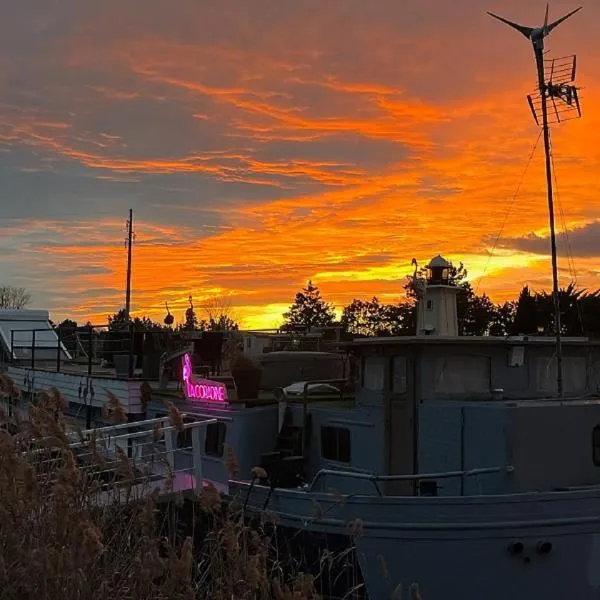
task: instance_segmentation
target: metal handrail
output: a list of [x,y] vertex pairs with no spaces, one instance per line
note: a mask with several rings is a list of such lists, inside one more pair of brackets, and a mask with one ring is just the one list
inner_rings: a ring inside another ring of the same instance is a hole
[[[81,435],[83,436],[91,434],[100,435],[107,432],[135,427],[142,427],[148,425],[160,424],[161,423],[169,420],[170,416],[165,416],[139,421],[135,421],[110,425],[103,427],[72,431],[67,433],[67,437],[73,437]],[[182,413],[181,416],[184,417],[190,416],[186,413]]]
[[[83,430],[70,431],[65,434],[68,441],[69,447],[74,448],[82,446],[94,438],[99,441],[108,437],[112,440],[123,439],[129,439],[152,434],[154,425],[169,422],[171,417],[166,416],[140,421],[136,421]],[[160,431],[165,432],[183,428],[184,430],[193,428],[195,426],[212,424],[224,419],[208,415],[191,415],[187,413],[182,413],[181,418],[192,417],[199,417],[197,420],[185,423],[181,426],[177,427],[172,425],[165,427],[163,426]],[[114,432],[126,429],[144,427],[149,426],[142,431],[136,431],[114,436],[110,435]],[[42,442],[51,438],[38,438],[36,441]],[[81,440],[84,436],[90,436],[89,439]],[[41,448],[34,451],[42,451],[47,448]]]
[[[155,456],[164,457],[170,471],[175,472],[175,456],[178,452],[191,449],[193,458],[191,467],[177,469],[177,472],[191,472],[194,478],[196,491],[202,490],[203,474],[202,462],[203,458],[201,430],[208,426],[219,422],[219,418],[200,419],[192,422],[184,423],[178,427],[167,423],[169,417],[161,417],[155,419],[116,425],[89,431],[93,432],[98,436],[95,440],[101,444],[110,444],[99,449],[107,462],[103,472],[111,471],[108,464],[118,464],[118,458],[114,461],[111,457],[118,457],[117,450],[118,446],[124,451],[123,442],[127,442],[127,455],[135,460],[139,455],[141,463],[150,465],[153,469]],[[115,429],[121,429],[143,424],[149,426],[158,423],[164,424],[159,430],[164,439],[138,442],[133,446],[128,446],[132,441],[153,436],[155,428],[149,427],[142,431],[129,432],[118,435],[112,435]],[[178,447],[176,441],[177,433],[181,430],[191,430],[191,446],[184,448]],[[157,443],[164,444],[164,450],[153,453],[149,461],[144,458],[144,448],[151,447],[157,448]],[[69,448],[75,450],[86,449],[88,440],[74,440],[69,443]],[[23,454],[41,454],[53,448],[44,447],[25,450]],[[90,456],[94,454],[93,450],[88,452],[78,453],[79,457]],[[54,459],[43,460],[40,464],[51,463]],[[87,468],[85,464],[79,468]],[[132,456],[135,450],[136,456]]]
[[[94,330],[108,330],[110,324],[89,324],[77,326],[72,334],[63,335],[59,328],[51,328],[11,329],[11,341],[10,345],[11,363],[15,360],[14,354],[16,349],[29,349],[31,354],[30,360],[32,369],[35,369],[36,337],[37,332],[46,333],[53,330],[58,339],[44,342],[44,349],[56,348],[56,372],[60,372],[61,358],[61,353],[68,351],[63,341],[70,335],[85,334],[87,349],[83,350],[87,356],[88,370],[88,375],[92,375]],[[133,336],[137,333],[148,333],[152,335],[163,335],[168,332],[158,331],[148,331],[142,326],[138,326],[131,320],[129,323],[124,323],[122,328],[112,331],[122,336],[117,339],[110,341],[120,344],[125,341],[129,342],[127,349],[120,349],[112,350],[112,355],[129,356],[129,377],[133,376],[134,367],[133,352]],[[31,342],[15,343],[15,336],[20,334],[31,334]]]
[[378,484],[380,482],[405,481],[418,481],[430,479],[439,479],[461,477],[465,477],[502,472],[509,474],[514,471],[514,466],[509,465],[501,467],[489,467],[458,471],[450,471],[434,473],[418,474],[392,475],[377,475],[370,473],[363,473],[348,471],[340,471],[333,469],[322,469],[317,472],[308,486],[307,490],[312,491],[319,480],[329,475],[350,478],[365,480],[371,482],[377,490],[379,496],[383,495]]
[[[188,423],[184,423],[180,426],[171,425],[160,429],[161,433],[191,429],[201,426],[207,426],[218,422],[218,419],[213,418],[211,419],[204,419]],[[143,431],[131,432],[110,437],[110,441],[113,442],[119,440],[135,439],[149,435],[153,433],[152,430],[145,430]],[[69,448],[76,448],[85,446],[87,443],[86,441],[73,442],[69,444]]]

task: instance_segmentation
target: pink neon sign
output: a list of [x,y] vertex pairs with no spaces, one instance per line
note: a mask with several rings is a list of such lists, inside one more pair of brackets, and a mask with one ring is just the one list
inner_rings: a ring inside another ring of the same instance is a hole
[[185,390],[187,398],[211,402],[225,402],[228,400],[227,389],[224,383],[203,379],[194,380],[192,376],[192,368],[190,355],[186,353],[183,359],[183,379],[185,386]]

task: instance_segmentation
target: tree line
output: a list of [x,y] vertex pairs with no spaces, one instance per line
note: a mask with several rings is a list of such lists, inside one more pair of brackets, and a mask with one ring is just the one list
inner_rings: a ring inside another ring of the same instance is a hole
[[[399,336],[416,335],[416,306],[419,283],[426,276],[422,268],[415,276],[408,277],[404,287],[406,298],[397,303],[383,303],[375,296],[368,300],[354,298],[351,303],[341,309],[341,318],[337,319],[334,305],[326,301],[321,295],[319,288],[311,281],[296,295],[293,303],[284,315],[283,329],[288,331],[339,326],[343,331],[356,336]],[[553,335],[555,331],[553,295],[545,291],[534,291],[525,285],[516,299],[496,304],[485,294],[477,294],[467,279],[467,271],[462,263],[451,269],[450,281],[458,287],[457,306],[459,334],[467,336]],[[600,337],[600,290],[589,292],[570,283],[567,287],[559,290],[559,302],[561,317],[561,333],[565,336],[577,336]]]
[[[317,328],[336,327],[353,336],[403,336],[416,334],[416,305],[419,287],[425,276],[425,270],[421,269],[405,280],[404,299],[396,303],[383,303],[375,296],[369,299],[355,298],[341,310],[341,317],[337,319],[335,306],[323,298],[317,285],[310,281],[296,295],[288,310],[283,314],[282,331],[303,331]],[[495,335],[553,335],[555,331],[554,307],[552,294],[545,291],[534,291],[525,285],[515,300],[495,304],[487,294],[478,294],[467,279],[467,270],[462,263],[450,271],[450,281],[458,287],[457,304],[459,334],[467,336]],[[122,331],[132,322],[136,331],[171,330],[175,332],[196,331],[235,331],[241,329],[231,306],[225,299],[216,297],[204,302],[201,308],[203,314],[199,317],[191,296],[183,320],[173,328],[174,318],[168,309],[163,325],[145,316],[129,319],[124,308],[108,317],[108,331]],[[561,317],[561,333],[566,336],[584,336],[600,338],[600,289],[593,291],[578,289],[573,282],[558,291]],[[0,308],[22,309],[28,304],[31,295],[23,288],[0,286]],[[74,320],[66,319],[57,326],[66,334],[75,332],[79,326]]]

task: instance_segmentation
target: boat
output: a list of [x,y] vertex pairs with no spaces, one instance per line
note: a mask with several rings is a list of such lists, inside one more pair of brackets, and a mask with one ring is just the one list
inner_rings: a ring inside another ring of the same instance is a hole
[[544,137],[552,261],[554,336],[459,337],[455,286],[450,276],[452,265],[439,254],[428,263],[426,278],[414,282],[418,292],[416,336],[354,339],[347,347],[357,365],[355,406],[342,409],[323,405],[287,406],[285,422],[302,442],[262,457],[266,478],[229,481],[229,492],[254,513],[270,510],[282,526],[293,532],[311,532],[354,544],[367,594],[373,600],[397,597],[416,584],[424,599],[459,598],[464,600],[593,599],[600,594],[600,340],[564,337],[561,327],[549,133],[550,101],[559,122],[563,109],[581,115],[575,79],[575,57],[549,60],[544,54],[544,37],[577,10],[549,25],[547,12],[543,27],[527,28],[493,15],[525,35],[533,44],[538,72],[538,92],[527,99]]
[[596,574],[600,535],[600,342],[581,338],[563,338],[564,396],[557,397],[555,339],[546,336],[470,337],[457,336],[456,287],[447,278],[451,263],[438,256],[430,262],[423,297],[419,301],[419,334],[413,337],[358,338],[348,345],[358,366],[354,406],[334,408],[325,404],[288,405],[285,425],[305,442],[295,450],[303,467],[296,473],[305,483],[294,482],[285,461],[295,454],[293,449],[264,457],[262,464],[271,475],[266,481],[229,481],[229,493],[256,513],[269,509],[286,529],[318,533],[355,545],[367,593],[371,599],[389,598],[398,588],[417,583],[424,598],[459,597],[466,599],[596,598],[600,590],[600,578]]
[[[555,336],[466,337],[458,335],[456,287],[450,276],[453,265],[439,254],[428,263],[426,278],[418,280],[417,329],[414,336],[355,339],[342,346],[347,368],[307,376],[306,369],[284,367],[303,353],[262,351],[256,362],[273,366],[268,379],[277,380],[266,395],[245,392],[256,382],[252,375],[236,380],[233,372],[221,374],[196,360],[215,346],[215,336],[204,335],[204,351],[193,343],[170,351],[161,363],[160,371],[172,364],[172,375],[145,379],[135,367],[133,343],[130,339],[127,373],[102,373],[102,367],[69,364],[61,373],[17,360],[11,347],[9,375],[32,399],[38,390],[56,385],[74,405],[84,406],[91,422],[102,425],[101,416],[91,412],[106,401],[98,392],[109,388],[120,394],[133,423],[166,418],[165,399],[178,406],[200,434],[170,438],[169,447],[180,446],[180,469],[194,472],[189,484],[192,490],[211,482],[253,516],[267,514],[295,539],[313,538],[322,550],[354,546],[366,592],[372,600],[394,597],[416,583],[424,599],[460,597],[465,600],[598,598],[600,586],[600,341],[562,336],[557,302]],[[568,86],[552,87],[541,78],[540,91],[545,139],[548,143],[548,102],[577,97]],[[550,178],[548,190],[551,227],[554,298],[559,298]],[[527,30],[543,68],[542,39],[555,25]],[[332,359],[313,351],[309,361]],[[237,458],[233,475],[227,450]],[[93,346],[91,330],[85,347]]]

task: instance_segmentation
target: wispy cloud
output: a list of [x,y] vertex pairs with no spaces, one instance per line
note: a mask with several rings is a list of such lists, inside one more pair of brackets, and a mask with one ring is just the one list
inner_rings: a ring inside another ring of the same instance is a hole
[[[336,305],[373,294],[390,301],[400,298],[412,256],[423,262],[439,252],[465,262],[479,288],[500,300],[515,294],[523,283],[548,284],[547,225],[543,167],[539,147],[515,196],[538,133],[523,97],[532,89],[534,70],[529,44],[489,19],[475,0],[460,3],[382,0],[281,3],[181,0],[175,12],[166,0],[105,1],[100,8],[89,0],[64,0],[58,4],[33,0],[0,8],[0,281],[29,287],[37,304],[51,309],[57,317],[102,318],[122,306],[125,274],[124,221],[129,207],[135,210],[134,309],[160,317],[166,299],[177,315],[184,311],[189,293],[200,301],[217,293],[228,297],[247,325],[273,325],[300,286],[312,277]],[[585,118],[552,130],[560,226],[567,228],[578,281],[598,288],[600,198],[593,192],[600,185],[600,150],[595,139],[600,120],[600,89],[593,80],[600,58],[592,33],[600,8],[589,5],[585,16],[554,32],[549,44],[560,56],[577,51]],[[545,3],[508,1],[487,8],[533,25],[542,19]],[[573,277],[564,244],[562,278]]]

